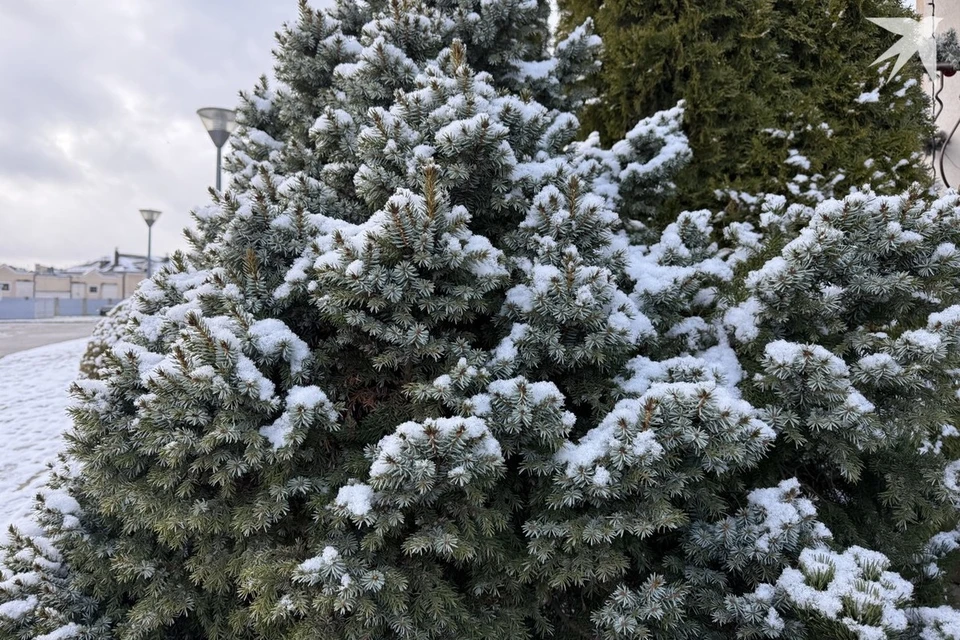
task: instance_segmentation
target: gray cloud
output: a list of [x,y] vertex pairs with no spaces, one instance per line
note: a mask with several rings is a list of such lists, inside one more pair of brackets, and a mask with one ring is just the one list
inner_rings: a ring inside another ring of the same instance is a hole
[[115,246],[129,252],[145,250],[146,230],[137,209],[158,208],[165,212],[154,228],[154,252],[163,254],[183,246],[180,230],[189,223],[189,209],[208,200],[206,190],[213,181],[215,150],[194,112],[201,106],[234,106],[238,91],[251,88],[259,76],[272,71],[273,32],[297,14],[296,1],[224,0],[148,2],[144,0],[39,0],[0,4],[0,85],[8,89],[0,99],[0,261],[29,266],[36,262],[65,265],[112,253]]

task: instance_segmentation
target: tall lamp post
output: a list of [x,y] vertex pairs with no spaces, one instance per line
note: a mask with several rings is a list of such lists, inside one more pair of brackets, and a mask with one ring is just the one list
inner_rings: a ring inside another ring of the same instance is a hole
[[157,210],[147,209],[141,209],[140,212],[148,227],[148,242],[147,265],[147,278],[152,277],[152,227],[161,214],[161,212]]
[[217,191],[221,191],[221,149],[236,126],[236,112],[228,109],[208,107],[197,110],[203,124],[217,148],[217,158],[216,187]]

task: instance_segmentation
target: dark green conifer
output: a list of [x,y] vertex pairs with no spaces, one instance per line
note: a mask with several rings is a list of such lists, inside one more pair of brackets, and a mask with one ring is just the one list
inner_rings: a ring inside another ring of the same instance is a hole
[[603,69],[597,77],[598,98],[583,113],[583,133],[599,130],[607,143],[621,138],[638,119],[686,100],[685,126],[694,160],[677,177],[678,190],[658,225],[661,229],[679,211],[688,208],[726,209],[731,217],[755,219],[757,194],[781,193],[798,201],[815,202],[835,194],[840,196],[869,183],[877,193],[898,193],[917,181],[926,184],[931,180],[921,153],[931,134],[929,101],[921,87],[922,67],[915,60],[888,82],[892,61],[873,67],[872,62],[898,38],[866,18],[910,15],[899,0],[730,0],[558,0],[567,31],[590,16],[604,42]]

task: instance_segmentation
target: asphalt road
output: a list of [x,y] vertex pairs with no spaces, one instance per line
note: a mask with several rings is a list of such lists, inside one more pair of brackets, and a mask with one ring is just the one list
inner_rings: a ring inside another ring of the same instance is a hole
[[59,318],[47,320],[6,320],[0,321],[0,357],[14,353],[53,343],[87,337],[91,334],[95,324],[102,318],[94,316],[79,318]]

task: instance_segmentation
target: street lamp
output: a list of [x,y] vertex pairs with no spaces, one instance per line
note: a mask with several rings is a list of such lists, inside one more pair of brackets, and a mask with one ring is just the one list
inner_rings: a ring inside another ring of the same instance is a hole
[[161,214],[161,212],[157,210],[147,209],[141,209],[140,212],[148,227],[148,242],[147,265],[147,278],[152,277],[152,227]]
[[217,159],[216,190],[221,191],[221,149],[236,126],[236,111],[220,108],[202,108],[197,111],[203,124],[217,148]]

